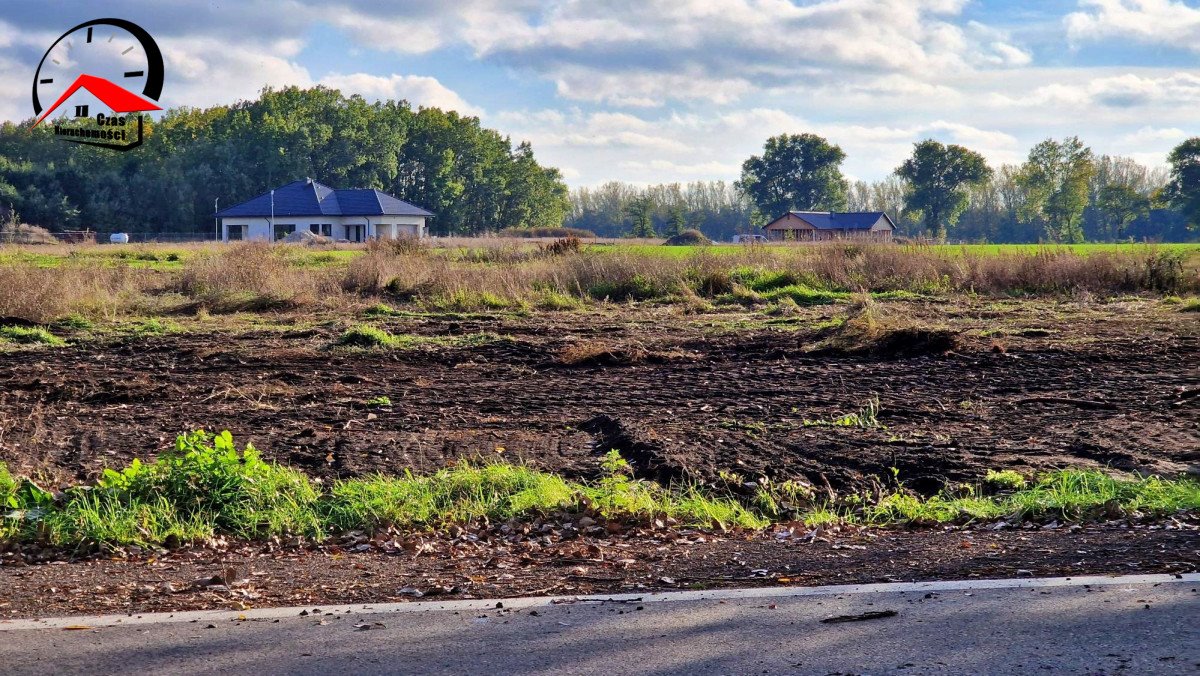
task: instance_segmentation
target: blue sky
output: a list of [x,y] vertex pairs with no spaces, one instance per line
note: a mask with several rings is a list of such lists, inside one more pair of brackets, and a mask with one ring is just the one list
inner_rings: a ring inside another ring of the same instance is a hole
[[903,160],[915,142],[928,137],[976,148],[994,164],[1016,163],[1042,138],[1078,134],[1100,154],[1121,154],[1155,166],[1179,140],[1200,133],[1200,3],[1196,0],[808,0],[567,0],[552,2],[529,0],[272,0],[148,2],[128,0],[58,2],[7,0],[0,18],[0,120],[30,117],[29,88],[37,62],[50,43],[69,27],[103,14],[133,20],[153,32],[167,59],[163,105],[205,106],[253,97],[262,86],[325,84],[370,98],[405,98],[415,104],[458,109],[519,140],[530,140],[540,160],[560,168],[571,185],[594,185],[611,179],[640,183],[737,179],[740,163],[774,133],[819,132],[847,150],[846,173],[855,178],[879,180]]

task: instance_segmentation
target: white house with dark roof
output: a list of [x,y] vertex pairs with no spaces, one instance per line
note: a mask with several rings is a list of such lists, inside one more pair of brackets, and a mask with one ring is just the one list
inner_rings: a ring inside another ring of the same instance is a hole
[[839,239],[857,239],[881,242],[892,242],[895,224],[885,212],[836,212],[790,211],[764,226],[768,240],[773,241],[823,241]]
[[294,232],[303,231],[341,241],[362,242],[371,239],[421,238],[426,236],[426,221],[435,214],[374,189],[333,189],[311,179],[298,180],[262,194],[250,200],[219,211],[214,215],[220,220],[223,241],[251,240],[276,241]]

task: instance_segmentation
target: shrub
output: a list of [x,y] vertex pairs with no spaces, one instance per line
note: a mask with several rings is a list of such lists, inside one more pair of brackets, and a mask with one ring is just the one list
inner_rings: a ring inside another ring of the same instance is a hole
[[544,245],[539,245],[539,251],[546,256],[556,256],[575,253],[579,253],[582,249],[582,244],[580,238],[573,236],[569,236]]
[[665,240],[662,245],[671,246],[684,246],[711,245],[712,241],[698,230],[690,229],[684,231]]
[[179,436],[173,449],[149,464],[135,460],[123,471],[106,470],[94,489],[71,489],[64,506],[46,518],[52,541],[58,544],[88,540],[123,543],[153,543],[176,539],[192,539],[220,532],[248,538],[267,535],[294,534],[317,535],[322,531],[315,509],[319,495],[309,480],[299,472],[263,461],[251,444],[238,452],[228,431],[215,435],[199,431]]
[[364,348],[382,348],[395,346],[397,342],[396,337],[384,330],[370,325],[360,324],[351,327],[341,334],[336,344],[340,346]]

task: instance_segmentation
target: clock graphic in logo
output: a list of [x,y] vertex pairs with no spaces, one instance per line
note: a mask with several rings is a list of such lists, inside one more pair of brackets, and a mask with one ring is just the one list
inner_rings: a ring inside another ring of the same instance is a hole
[[[125,118],[118,115],[162,109],[156,103],[162,92],[164,73],[163,55],[151,35],[138,25],[122,19],[105,18],[87,22],[74,27],[58,38],[44,54],[35,74],[32,89],[32,102],[38,125],[82,89],[88,94],[87,101],[98,101],[115,115],[106,118],[103,111],[94,111],[100,130],[55,129],[56,135],[69,136],[68,141],[126,151],[141,144],[142,138],[142,116],[136,115],[137,133],[133,143],[106,143],[106,139],[130,140]],[[75,118],[94,117],[88,104],[75,102]]]

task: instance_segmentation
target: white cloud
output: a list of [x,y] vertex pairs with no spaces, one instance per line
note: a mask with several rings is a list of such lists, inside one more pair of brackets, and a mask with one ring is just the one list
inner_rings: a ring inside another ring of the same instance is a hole
[[439,82],[436,78],[423,76],[407,75],[376,76],[363,73],[345,75],[332,74],[320,79],[318,83],[341,91],[347,95],[358,94],[369,100],[406,100],[417,106],[436,107],[445,110],[453,110],[465,115],[480,115],[483,111],[469,104],[456,93]]
[[1081,11],[1069,14],[1064,20],[1070,40],[1075,44],[1114,38],[1124,41],[1135,40],[1156,45],[1167,45],[1200,53],[1200,9],[1176,0],[1080,0]]
[[959,0],[826,0],[800,5],[784,0],[629,0],[615,4],[565,0],[534,8],[505,9],[504,4],[472,5],[462,15],[461,39],[481,58],[539,74],[555,83],[560,98],[635,107],[662,106],[672,101],[701,102],[722,105],[745,100],[758,91],[821,86],[855,87],[867,83],[907,81],[929,85],[949,73],[969,73],[981,68],[1001,68],[1028,65],[1032,57],[1004,32],[978,22],[954,23],[966,3]]

